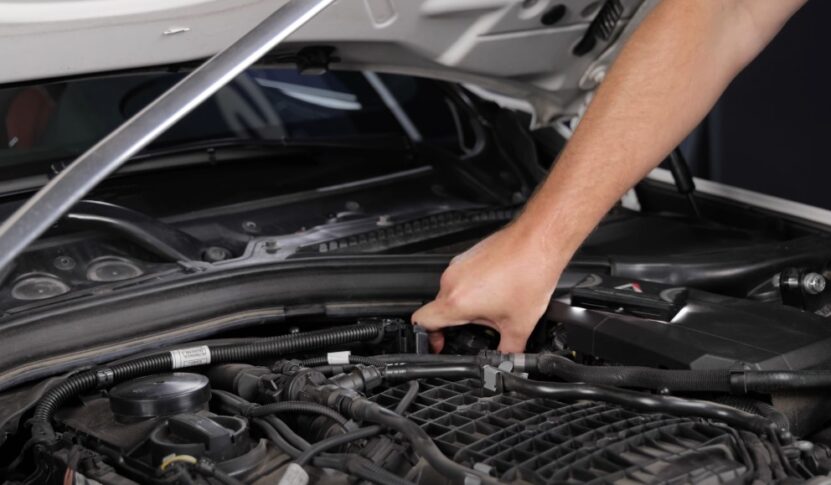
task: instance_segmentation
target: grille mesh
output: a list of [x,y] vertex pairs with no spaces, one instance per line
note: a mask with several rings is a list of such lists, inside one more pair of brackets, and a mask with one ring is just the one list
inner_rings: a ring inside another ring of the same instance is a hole
[[[420,392],[407,415],[431,436],[446,455],[463,464],[491,467],[502,481],[546,484],[555,483],[681,483],[697,482],[720,483],[740,481],[750,475],[749,461],[740,441],[732,429],[700,420],[656,414],[643,414],[615,406],[594,402],[563,403],[548,399],[528,398],[515,394],[484,395],[479,382],[474,380],[450,381],[436,379],[421,381]],[[406,386],[389,388],[373,397],[379,404],[393,408],[405,394]]]

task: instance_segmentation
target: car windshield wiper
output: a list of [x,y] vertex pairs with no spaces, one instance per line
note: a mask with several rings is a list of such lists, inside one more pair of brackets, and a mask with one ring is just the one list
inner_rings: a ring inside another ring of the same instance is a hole
[[77,202],[102,180],[193,110],[334,2],[334,0],[292,0],[284,5],[236,42],[203,64],[123,124],[67,167],[0,225],[0,271],[7,266]]

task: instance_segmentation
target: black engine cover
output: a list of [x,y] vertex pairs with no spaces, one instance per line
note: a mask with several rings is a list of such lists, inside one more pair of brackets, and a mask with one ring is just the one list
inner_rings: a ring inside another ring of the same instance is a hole
[[[541,484],[587,483],[601,484],[706,483],[744,483],[759,477],[760,471],[769,475],[771,464],[758,462],[747,454],[747,444],[741,433],[728,427],[698,419],[655,414],[646,414],[603,403],[585,401],[568,403],[513,394],[486,395],[479,381],[471,380],[452,381],[433,379],[421,381],[421,391],[407,416],[422,427],[448,457],[467,466],[489,471],[503,482]],[[406,391],[406,384],[385,390],[372,398],[380,404],[391,407],[398,403]],[[409,472],[408,477],[418,476],[417,483],[435,485],[449,482],[425,467],[417,473]]]
[[[795,370],[812,368],[829,362],[831,358],[831,320],[795,308],[718,295],[692,289],[678,289],[666,286],[593,275],[591,285],[576,291],[572,306],[554,301],[547,318],[565,324],[569,349],[613,363],[684,369],[726,369]],[[641,308],[651,300],[657,309],[663,301],[667,308],[674,307],[667,322],[656,313],[645,316]],[[617,289],[606,308],[601,307],[610,289]],[[627,303],[625,292],[633,293],[632,304]],[[676,299],[683,290],[683,300]]]

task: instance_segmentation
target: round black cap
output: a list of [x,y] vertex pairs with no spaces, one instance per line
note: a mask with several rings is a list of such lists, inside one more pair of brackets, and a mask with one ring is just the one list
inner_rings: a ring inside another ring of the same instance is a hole
[[190,373],[169,373],[147,376],[122,383],[113,387],[109,394],[111,411],[119,418],[133,419],[138,418],[147,418],[195,412],[203,408],[210,401],[211,393],[208,377],[202,375]]

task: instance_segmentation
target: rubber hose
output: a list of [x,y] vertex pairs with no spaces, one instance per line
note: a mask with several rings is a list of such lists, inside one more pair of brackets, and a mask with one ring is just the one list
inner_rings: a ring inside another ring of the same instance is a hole
[[731,380],[734,392],[741,393],[772,393],[780,391],[803,390],[814,390],[831,388],[831,370],[801,370],[799,371],[755,371],[735,372],[731,374]]
[[756,414],[769,419],[775,423],[782,430],[787,432],[790,428],[790,424],[789,420],[785,414],[779,411],[769,404],[765,402],[750,398],[734,396],[725,396],[715,401],[752,414]]
[[408,383],[408,390],[404,396],[398,404],[394,409],[395,413],[403,415],[418,395],[419,387],[420,387],[418,381],[414,380]]
[[301,450],[305,450],[311,446],[311,444],[298,434],[286,423],[275,416],[265,416],[264,420],[280,433],[289,443]]
[[349,473],[367,481],[381,485],[414,485],[413,483],[397,476],[373,463],[359,455],[352,454],[334,455],[330,454],[325,456],[315,457],[313,464],[319,468],[326,468],[337,469]]
[[[56,438],[51,423],[51,418],[60,406],[69,399],[82,393],[144,375],[172,370],[173,363],[171,353],[165,352],[139,358],[107,367],[86,371],[70,377],[45,393],[35,408],[32,420],[32,435],[36,443],[50,442]],[[243,362],[260,358],[277,356],[295,352],[326,348],[338,345],[375,339],[381,336],[384,328],[384,323],[363,324],[271,338],[256,342],[215,346],[208,346],[212,363]]]
[[760,393],[768,394],[781,391],[831,389],[831,370],[762,371],[698,370],[669,370],[635,366],[589,366],[576,363],[567,358],[553,354],[540,354],[538,358],[538,371],[544,375],[557,377],[568,382],[583,382],[589,384],[662,390],[696,392],[721,392],[737,394]]
[[469,479],[478,479],[481,483],[490,484],[498,484],[498,480],[485,473],[461,465],[453,461],[443,454],[425,431],[416,423],[365,398],[354,398],[350,406],[350,410],[356,420],[373,422],[398,432],[408,440],[417,454],[423,458],[438,472],[446,477],[459,482]]
[[443,378],[447,379],[470,378],[478,379],[481,378],[481,368],[473,364],[393,364],[380,369],[385,380],[390,383],[404,381],[426,378]]
[[[212,397],[220,401],[220,405],[225,407],[231,413],[244,415],[253,409],[260,407],[260,405],[252,403],[239,396],[223,390],[211,389]],[[270,426],[293,447],[299,448],[298,455],[300,450],[306,449],[311,446],[307,441],[294,432],[286,423],[272,415],[268,415],[261,419],[257,418],[256,421],[261,421]]]
[[271,441],[281,450],[293,458],[299,456],[302,452],[289,443],[277,430],[264,420],[259,418],[252,419],[252,423],[260,429],[270,441]]
[[309,448],[303,451],[294,461],[298,464],[302,466],[306,464],[317,454],[341,445],[376,435],[384,429],[380,425],[374,425],[361,428],[338,435],[322,440],[314,444]]
[[282,402],[272,403],[254,407],[247,414],[253,417],[260,417],[273,414],[282,413],[295,413],[318,414],[329,418],[336,422],[344,428],[348,420],[338,412],[328,407],[313,402],[295,401],[284,401]]
[[587,400],[611,403],[641,411],[674,415],[700,417],[721,421],[733,426],[760,434],[777,433],[778,429],[775,423],[766,418],[741,411],[732,407],[707,401],[648,394],[616,388],[596,386],[584,384],[554,383],[530,380],[506,373],[501,373],[503,391],[514,391],[528,396],[541,397],[567,401]]
[[578,364],[567,358],[552,354],[545,354],[538,357],[538,369],[541,374],[556,377],[567,382],[582,382],[587,384],[660,390],[695,392],[731,392],[730,372],[725,370],[667,370],[633,366],[589,366]]

